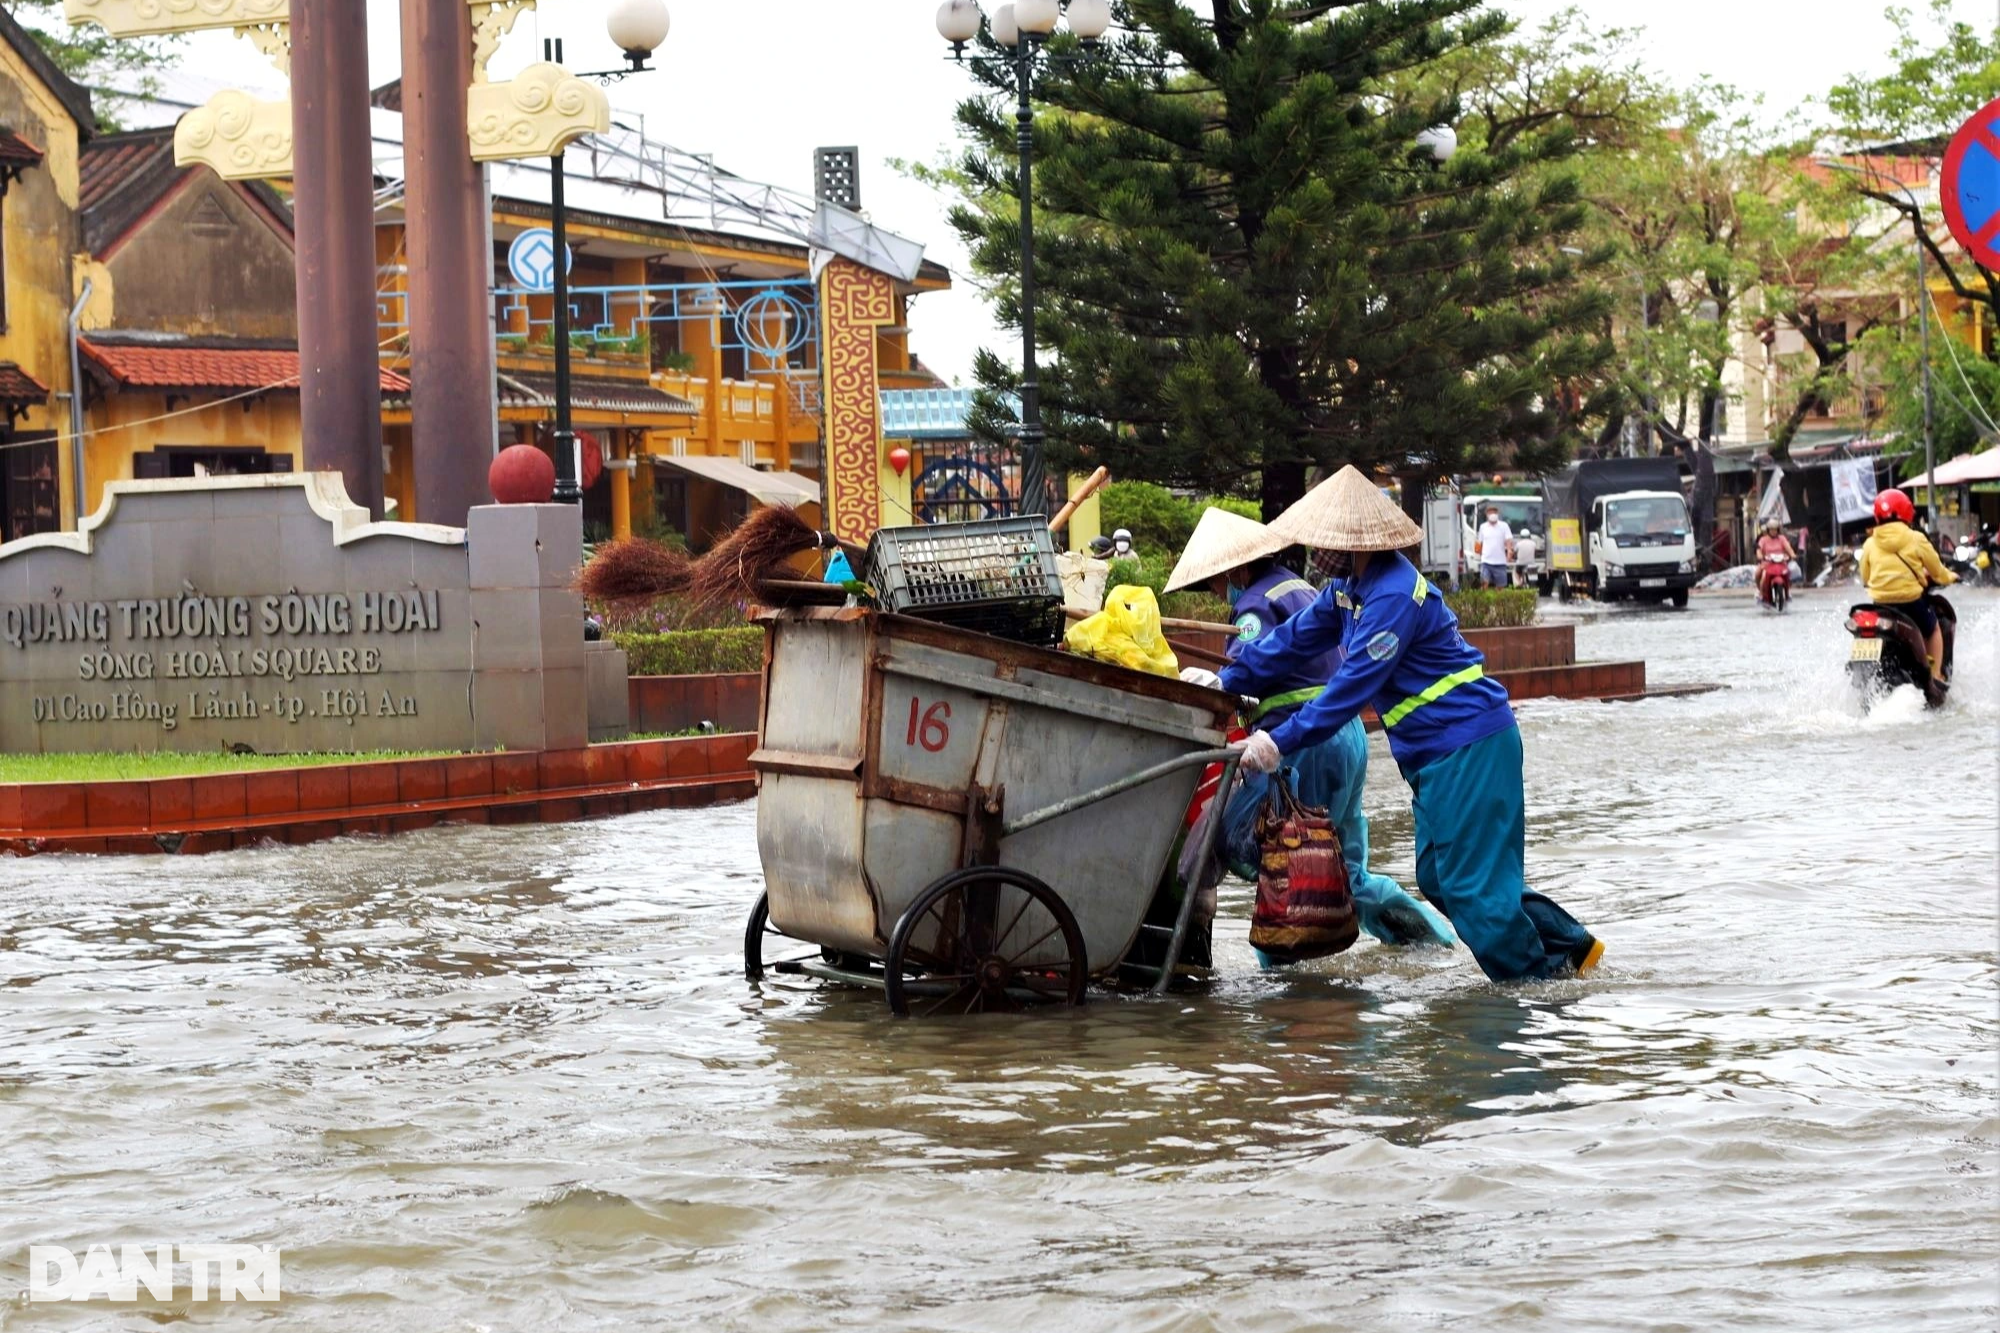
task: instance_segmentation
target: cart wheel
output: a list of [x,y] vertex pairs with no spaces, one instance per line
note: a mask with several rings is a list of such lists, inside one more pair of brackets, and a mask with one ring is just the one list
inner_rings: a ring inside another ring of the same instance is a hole
[[818,953],[770,925],[767,893],[760,895],[746,923],[744,935],[744,976],[753,982],[763,979],[766,970],[765,951],[773,942],[782,942],[803,951],[795,957],[773,960],[771,970],[782,972],[796,972],[798,963],[814,956]]
[[[1029,995],[1071,1006],[1083,1004],[1088,980],[1086,947],[1072,913],[1049,885],[1021,871],[998,867],[974,867],[948,874],[923,891],[898,921],[891,938],[884,971],[889,1005],[897,1016],[920,1015],[1012,1011]],[[1022,968],[1020,962],[1060,932],[1067,956],[1065,962]],[[906,971],[921,979],[923,994],[911,995]],[[921,946],[915,941],[920,932],[927,937]]]

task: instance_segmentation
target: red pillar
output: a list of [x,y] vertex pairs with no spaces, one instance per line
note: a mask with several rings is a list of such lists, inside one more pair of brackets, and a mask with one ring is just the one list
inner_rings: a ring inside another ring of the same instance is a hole
[[413,463],[418,519],[461,527],[471,506],[488,503],[485,476],[495,450],[494,365],[487,306],[492,270],[481,172],[469,153],[466,94],[472,78],[472,31],[465,0],[402,0],[402,28],[407,250],[409,258],[411,378],[413,385]]
[[291,0],[291,66],[295,168],[294,198],[297,308],[301,362],[301,409],[304,458],[307,469],[341,472],[350,498],[379,518],[383,512],[383,471],[379,376],[366,6],[350,0]]

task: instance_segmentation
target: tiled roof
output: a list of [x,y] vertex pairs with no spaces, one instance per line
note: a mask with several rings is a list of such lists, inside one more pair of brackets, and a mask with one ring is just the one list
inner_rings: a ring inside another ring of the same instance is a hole
[[79,209],[86,212],[101,205],[138,170],[161,161],[171,167],[173,160],[173,125],[157,128],[97,137],[84,148],[79,161]]
[[[279,346],[221,346],[218,341],[126,341],[113,336],[80,339],[81,350],[115,382],[130,388],[252,390],[260,389],[297,390],[300,373],[298,350]],[[386,393],[408,393],[409,380],[385,367],[380,372],[381,389]]]
[[11,130],[0,126],[0,163],[13,168],[30,167],[40,164],[44,157],[43,152]]
[[[699,409],[689,399],[658,389],[640,381],[571,377],[571,402],[574,409],[627,414],[699,415]],[[503,398],[509,380],[527,393],[511,395],[512,400],[523,406],[552,406],[554,401],[554,376],[510,371],[502,380]]]
[[47,402],[49,389],[12,362],[0,362],[0,403],[11,405]]
[[[83,222],[85,247],[94,255],[102,255],[186,177],[201,168],[178,166],[173,149],[174,126],[167,126],[98,137],[85,146],[79,161],[79,209]],[[290,212],[282,197],[265,182],[238,183],[234,188],[254,196],[285,227],[290,227]]]

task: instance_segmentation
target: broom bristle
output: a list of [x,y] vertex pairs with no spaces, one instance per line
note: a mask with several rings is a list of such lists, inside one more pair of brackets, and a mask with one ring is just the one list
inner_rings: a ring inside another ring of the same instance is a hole
[[754,600],[760,580],[785,575],[785,564],[794,555],[820,547],[820,534],[790,507],[772,506],[755,511],[692,565],[687,591],[691,600],[711,612],[736,603]]
[[629,604],[687,592],[692,562],[684,551],[638,536],[603,544],[579,573],[576,588],[584,597],[608,604]]

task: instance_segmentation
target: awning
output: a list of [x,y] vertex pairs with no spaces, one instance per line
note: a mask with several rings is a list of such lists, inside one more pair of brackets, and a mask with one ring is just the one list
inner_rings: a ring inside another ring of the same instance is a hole
[[[1935,473],[1935,485],[1942,487],[2000,480],[2000,448],[1991,448],[1981,453],[1959,456],[1937,466]],[[1934,483],[1931,474],[1926,473],[1900,484],[1907,488],[1927,488]]]
[[654,465],[665,465],[702,479],[718,483],[743,492],[762,504],[792,506],[819,502],[820,488],[816,482],[791,472],[765,471],[750,467],[732,459],[709,456],[679,456],[649,455]]

